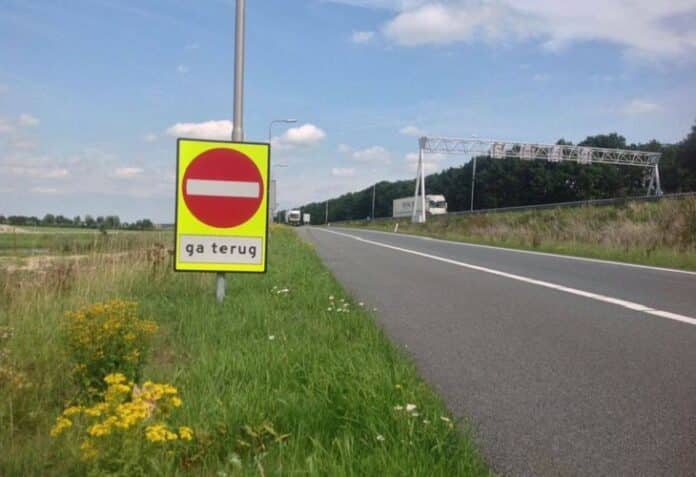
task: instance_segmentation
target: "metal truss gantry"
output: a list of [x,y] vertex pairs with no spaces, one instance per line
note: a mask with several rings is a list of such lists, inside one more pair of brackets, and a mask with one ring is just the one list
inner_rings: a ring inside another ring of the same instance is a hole
[[[495,159],[545,160],[549,162],[574,162],[582,164],[605,164],[642,167],[649,171],[650,177],[648,188],[648,195],[662,195],[660,183],[659,167],[660,153],[631,150],[565,145],[555,145],[472,138],[466,139],[426,136],[419,138],[419,157],[414,198],[414,205],[412,218],[413,222],[426,222],[425,195],[425,177],[423,161],[424,153],[435,153],[453,155],[469,155],[476,159],[476,155],[483,154]],[[473,207],[473,179],[475,172],[475,161],[472,172],[472,209]],[[420,207],[416,207],[417,200],[421,200]],[[419,198],[419,188],[422,193]]]

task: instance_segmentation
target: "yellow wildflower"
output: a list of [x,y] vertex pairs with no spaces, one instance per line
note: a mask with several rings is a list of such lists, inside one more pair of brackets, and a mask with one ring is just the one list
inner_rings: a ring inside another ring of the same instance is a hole
[[111,433],[111,428],[116,424],[117,420],[115,416],[111,416],[101,423],[95,424],[91,426],[88,430],[89,434],[94,437],[100,437],[108,435]]
[[118,384],[123,383],[127,381],[126,377],[121,373],[114,373],[107,375],[104,379],[105,382],[110,385]]
[[190,441],[193,437],[193,430],[189,427],[185,426],[181,426],[180,428],[179,426],[179,437],[183,440]]
[[50,435],[53,437],[56,437],[62,433],[66,429],[72,427],[72,421],[60,415],[56,420],[55,424],[50,431]]
[[82,452],[82,456],[81,456],[83,460],[89,460],[98,457],[98,452],[91,440],[86,439],[81,443],[80,448]]
[[82,412],[84,408],[81,406],[70,406],[63,411],[63,416],[68,417],[78,414]]
[[101,416],[104,412],[108,410],[108,403],[99,403],[84,410],[84,414],[90,417],[97,417]]
[[176,408],[180,407],[182,404],[182,400],[178,397],[175,396],[170,399],[170,401],[171,405]]
[[175,440],[179,437],[175,433],[171,432],[164,424],[155,424],[157,425],[148,426],[145,431],[146,437],[149,441],[156,443],[170,441]]

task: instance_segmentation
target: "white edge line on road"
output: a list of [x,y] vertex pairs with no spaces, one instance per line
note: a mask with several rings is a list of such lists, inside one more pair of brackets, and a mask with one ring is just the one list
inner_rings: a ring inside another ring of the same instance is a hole
[[419,256],[458,266],[499,276],[579,296],[623,307],[627,309],[677,321],[689,324],[696,325],[696,318],[656,309],[637,303],[581,290],[552,283],[471,264],[434,255],[370,240],[346,233],[329,230],[325,228],[312,228],[373,245]]
[[606,260],[568,255],[556,254],[548,252],[543,252],[488,245],[478,244],[467,242],[448,240],[414,234],[402,233],[395,233],[391,232],[360,228],[355,230],[400,237],[409,237],[416,238],[428,241],[433,241],[463,246],[499,250],[507,251],[517,253],[552,257],[570,260],[574,260],[613,265],[651,270],[665,272],[685,274],[696,276],[696,272],[692,271],[661,267]]

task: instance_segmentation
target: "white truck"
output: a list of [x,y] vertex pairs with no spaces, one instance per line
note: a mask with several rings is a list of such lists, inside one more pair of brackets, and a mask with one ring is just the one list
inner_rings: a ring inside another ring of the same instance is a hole
[[311,215],[308,213],[303,213],[303,217],[302,221],[304,225],[310,225],[311,223]]
[[[425,198],[426,214],[429,215],[442,215],[447,213],[447,203],[445,197],[442,195],[430,195],[426,194]],[[394,199],[393,204],[393,217],[395,218],[412,217],[414,206],[414,196]],[[417,213],[421,212],[420,211],[421,198],[419,196],[416,203]]]
[[301,211],[296,209],[294,209],[287,212],[286,219],[287,223],[292,226],[297,226],[301,225]]

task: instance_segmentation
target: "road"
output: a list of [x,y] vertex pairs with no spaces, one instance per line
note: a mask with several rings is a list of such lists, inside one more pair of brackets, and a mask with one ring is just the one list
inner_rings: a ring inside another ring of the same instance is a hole
[[355,297],[377,308],[377,319],[393,342],[406,348],[425,380],[442,396],[452,413],[468,422],[485,457],[497,473],[509,476],[696,476],[696,274],[534,253],[356,229],[303,227],[298,233],[313,244],[333,273]]

